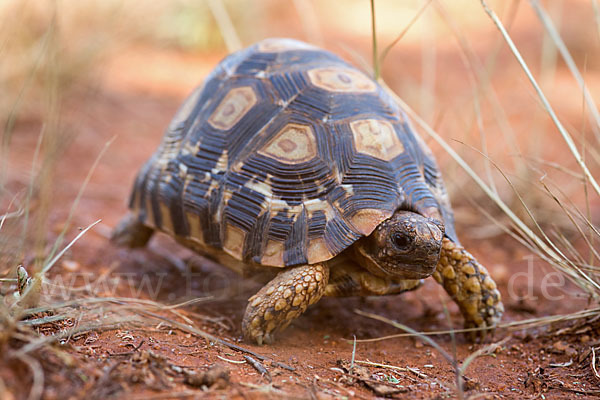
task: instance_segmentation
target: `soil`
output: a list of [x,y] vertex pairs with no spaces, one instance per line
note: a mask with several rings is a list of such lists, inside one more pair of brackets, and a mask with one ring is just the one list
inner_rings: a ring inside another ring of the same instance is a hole
[[[98,289],[97,295],[145,298],[167,304],[198,297],[202,301],[180,308],[176,314],[166,310],[152,311],[165,318],[194,327],[213,336],[202,336],[157,319],[105,329],[90,329],[61,340],[57,345],[37,352],[45,375],[44,398],[184,398],[188,397],[241,398],[361,398],[384,397],[426,399],[458,397],[455,368],[435,347],[418,337],[398,337],[375,341],[363,341],[401,333],[396,327],[358,314],[357,310],[386,317],[422,332],[462,327],[462,320],[457,308],[431,278],[419,291],[391,297],[323,299],[278,336],[274,345],[257,346],[242,340],[240,325],[247,298],[257,291],[261,284],[242,278],[220,266],[175,244],[165,235],[157,235],[146,249],[132,251],[114,248],[106,238],[126,210],[126,201],[135,173],[159,143],[165,127],[198,76],[197,82],[225,55],[221,53],[196,56],[163,49],[136,47],[107,59],[100,85],[81,88],[64,103],[63,124],[76,133],[60,159],[54,176],[48,237],[50,244],[57,237],[93,161],[107,142],[115,138],[97,167],[74,214],[73,227],[85,227],[99,218],[103,221],[78,241],[50,273],[49,279],[72,279],[80,285],[87,277],[120,277],[113,290]],[[522,330],[500,329],[480,343],[472,343],[462,336],[436,335],[431,338],[460,365],[477,350],[488,349],[470,363],[464,374],[463,394],[480,398],[575,398],[600,394],[600,376],[592,369],[600,326],[594,321],[569,321]],[[503,295],[506,311],[503,322],[575,312],[591,306],[573,284],[545,288],[540,284],[552,270],[537,259],[529,266],[526,252],[508,236],[496,235],[490,240],[475,233],[473,219],[458,220],[457,227],[465,246],[491,271]],[[10,153],[9,186],[22,189],[27,183],[32,154],[42,126],[38,117],[17,120]],[[7,387],[4,398],[26,398],[34,380],[25,362],[15,360],[0,365],[0,375]],[[81,323],[76,313],[72,318],[35,327],[48,336]],[[475,212],[466,201],[457,199],[457,216]],[[157,60],[163,69],[144,69],[147,60]],[[215,338],[243,347],[244,351],[221,344]],[[29,253],[24,265],[32,265],[34,255]],[[395,366],[387,369],[367,362]],[[17,339],[12,339],[16,348],[24,344]],[[77,234],[76,229],[70,230],[69,240]]]

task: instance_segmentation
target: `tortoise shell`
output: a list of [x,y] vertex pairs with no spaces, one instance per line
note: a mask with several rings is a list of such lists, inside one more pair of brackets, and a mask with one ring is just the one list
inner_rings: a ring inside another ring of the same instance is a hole
[[430,151],[411,127],[404,113],[380,85],[360,71],[330,52],[291,39],[269,39],[226,57],[185,102],[171,122],[157,151],[139,172],[130,201],[130,207],[143,223],[189,241],[223,251],[245,263],[277,267],[318,263],[332,258],[369,233],[401,207],[444,222],[447,236],[457,243],[451,211],[438,169]]

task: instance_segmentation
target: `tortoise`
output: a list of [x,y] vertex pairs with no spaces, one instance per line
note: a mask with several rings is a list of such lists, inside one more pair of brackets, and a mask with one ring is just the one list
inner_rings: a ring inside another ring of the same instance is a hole
[[113,231],[112,242],[133,248],[144,246],[156,230],[172,235],[178,242],[249,277],[260,271],[271,271],[273,278],[249,299],[242,324],[243,336],[259,344],[266,343],[323,296],[352,296],[391,295],[418,288],[426,277],[433,276],[459,306],[467,327],[493,327],[504,313],[499,291],[485,268],[461,246],[455,231],[453,213],[435,158],[391,96],[377,82],[332,53],[293,39],[266,39],[225,58],[183,104],[168,127],[159,148],[138,173],[129,202],[130,211]]

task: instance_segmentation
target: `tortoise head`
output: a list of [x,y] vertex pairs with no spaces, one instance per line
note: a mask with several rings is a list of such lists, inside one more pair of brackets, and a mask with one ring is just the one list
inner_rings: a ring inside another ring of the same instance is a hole
[[373,274],[382,277],[391,277],[405,279],[419,279],[428,277],[434,272],[440,257],[444,232],[444,225],[439,220],[428,218],[414,212],[399,210],[390,218],[384,221],[367,237],[360,240],[353,246],[359,263]]

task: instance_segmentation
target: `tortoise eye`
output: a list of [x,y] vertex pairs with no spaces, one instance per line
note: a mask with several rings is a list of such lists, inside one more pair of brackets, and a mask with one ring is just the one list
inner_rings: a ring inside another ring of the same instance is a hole
[[406,250],[410,247],[411,243],[411,239],[405,234],[403,233],[397,232],[392,234],[392,241],[396,248],[399,250],[405,251]]

